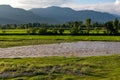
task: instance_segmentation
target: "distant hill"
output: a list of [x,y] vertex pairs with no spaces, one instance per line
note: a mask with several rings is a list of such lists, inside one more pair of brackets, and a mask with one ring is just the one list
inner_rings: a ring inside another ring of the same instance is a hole
[[36,22],[46,22],[47,20],[47,19],[34,14],[33,12],[27,11],[23,9],[18,8],[14,8],[8,5],[0,5],[0,22],[1,24],[12,23],[21,23]]
[[63,22],[69,21],[82,20],[83,21],[87,19],[87,18],[91,18],[94,22],[96,21],[100,22],[104,22],[109,20],[113,20],[116,16],[108,13],[98,12],[99,11],[86,10],[76,11],[70,8],[64,8],[53,6],[52,7],[44,8],[37,8],[29,10],[31,11],[35,14],[40,16],[52,18],[56,20],[57,20],[57,21],[62,23]]
[[72,21],[81,20],[83,21],[87,19],[87,18],[91,18],[93,22],[94,21],[103,22],[110,20],[112,20],[116,17],[119,17],[108,13],[104,13],[90,10],[86,10],[76,11],[70,8],[63,8],[54,6],[46,8],[36,8],[28,10],[26,10],[19,8],[14,8],[8,5],[0,5],[0,24],[9,24],[14,23],[18,24],[23,23],[35,22],[46,23],[63,23],[68,21]]

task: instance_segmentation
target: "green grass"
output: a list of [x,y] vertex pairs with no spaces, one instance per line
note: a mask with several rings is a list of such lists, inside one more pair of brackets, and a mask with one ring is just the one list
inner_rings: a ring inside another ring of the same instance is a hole
[[2,77],[0,77],[0,78],[0,80],[20,80],[119,80],[120,76],[120,55],[112,55],[114,56],[109,56],[91,57],[81,58],[73,57],[69,58],[61,57],[53,57],[35,58],[22,58],[4,59],[0,59],[0,75],[3,74],[9,74],[8,76]]
[[[16,46],[20,46],[33,45],[46,44],[59,43],[66,42],[81,41],[120,41],[120,36],[80,36],[64,35],[27,35],[27,29],[7,29],[6,28],[5,33],[6,34],[2,33],[2,30],[0,30],[0,35],[1,33],[0,38],[0,48],[12,47]],[[69,30],[65,30],[64,34],[65,33],[66,34],[70,34]],[[95,33],[95,31],[93,30],[91,30],[91,33]],[[104,31],[99,32],[101,33]],[[3,34],[5,35],[2,35]],[[23,34],[25,35],[22,35]]]
[[[6,29],[2,30],[0,30],[0,34],[23,34],[27,34],[27,30],[29,29]],[[90,34],[94,34],[92,33],[96,34],[98,33],[94,30],[90,30]],[[65,29],[64,34],[70,34],[70,30],[66,30]],[[99,34],[104,34],[104,31],[106,30],[101,30],[100,29]],[[84,32],[86,31],[84,30],[83,30]],[[4,31],[6,32],[4,33],[3,31]],[[52,30],[47,30],[50,31]],[[119,31],[120,33],[120,30]]]
[[[26,34],[27,33],[27,29],[5,29],[4,32],[5,30],[5,34]],[[3,34],[2,30],[0,30],[0,34]]]
[[120,41],[120,36],[77,36],[63,35],[60,36],[59,34],[59,36],[55,35],[57,36],[53,35],[49,36],[41,35],[0,35],[0,48],[10,47],[17,46],[31,45],[46,44],[57,43],[66,42],[81,41]]

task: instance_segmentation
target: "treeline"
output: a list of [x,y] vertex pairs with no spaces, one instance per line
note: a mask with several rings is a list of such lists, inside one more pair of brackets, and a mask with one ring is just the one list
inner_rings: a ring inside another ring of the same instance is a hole
[[112,21],[108,21],[104,23],[92,22],[93,21],[89,18],[84,22],[80,21],[68,22],[64,24],[53,24],[41,23],[43,24],[39,23],[35,23],[21,24],[10,24],[0,25],[0,27],[3,31],[3,33],[5,29],[27,29],[27,34],[50,34],[48,35],[54,34],[58,34],[62,35],[65,34],[65,30],[69,30],[70,33],[69,34],[77,35],[82,34],[80,35],[89,34],[101,34],[100,32],[102,31],[102,34],[117,35],[120,34],[119,32],[120,28],[120,21],[116,18]]

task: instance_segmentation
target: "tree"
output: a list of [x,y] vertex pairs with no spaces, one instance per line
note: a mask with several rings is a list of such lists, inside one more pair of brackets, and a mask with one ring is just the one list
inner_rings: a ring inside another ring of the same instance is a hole
[[99,23],[98,22],[94,22],[96,23],[93,23],[92,27],[93,25],[93,28],[99,27]]
[[29,28],[32,28],[33,26],[33,24],[31,23],[29,23],[27,24]]
[[79,29],[78,31],[79,24],[76,20],[73,24],[73,26],[70,30],[71,34],[79,34]]
[[37,30],[37,28],[31,28],[27,30],[27,34],[36,34]]
[[119,26],[119,21],[116,17],[113,22],[113,25],[117,35],[118,32]]
[[69,28],[73,27],[73,22],[67,22],[66,24],[68,27]]
[[70,30],[70,33],[73,34],[78,34],[78,29],[76,27],[72,27]]
[[94,30],[95,30],[98,35],[101,29],[99,28],[101,27],[95,27]]
[[58,32],[57,28],[53,28],[52,31],[53,34],[57,35],[58,33]]
[[105,23],[107,31],[107,34],[116,34],[116,31],[113,26],[113,21],[109,21]]
[[59,25],[60,27],[58,31],[60,35],[62,35],[64,31],[63,26],[65,25]]
[[91,23],[91,19],[89,18],[87,19],[86,20],[86,26],[87,34],[89,34],[90,30]]
[[47,28],[40,28],[38,31],[39,34],[44,34],[42,35],[47,34]]
[[83,22],[81,21],[74,21],[76,22],[72,22],[71,25],[71,29],[70,30],[71,34],[83,34],[82,28]]

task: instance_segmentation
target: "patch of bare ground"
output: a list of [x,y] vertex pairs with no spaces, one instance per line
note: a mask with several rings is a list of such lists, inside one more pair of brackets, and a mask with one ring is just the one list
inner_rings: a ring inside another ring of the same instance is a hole
[[54,44],[38,45],[25,46],[19,47],[4,48],[0,48],[0,58],[16,58],[23,57],[21,58],[28,57],[39,57],[54,56],[63,56],[67,57],[74,56],[80,57],[93,56],[108,55],[115,54],[120,54],[120,42],[98,42],[94,41],[96,42],[84,41],[79,41],[81,42],[64,43]]

